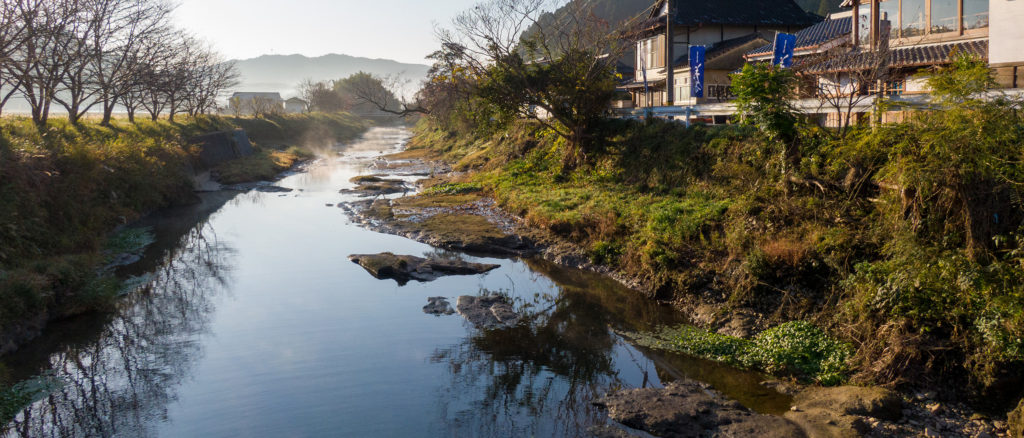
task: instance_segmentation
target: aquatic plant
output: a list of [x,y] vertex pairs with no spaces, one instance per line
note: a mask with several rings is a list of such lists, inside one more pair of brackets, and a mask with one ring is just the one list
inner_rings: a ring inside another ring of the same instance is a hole
[[625,333],[628,337],[645,347],[677,352],[746,368],[758,370],[773,374],[791,376],[829,386],[841,384],[848,378],[849,369],[847,362],[853,352],[852,347],[833,338],[807,321],[792,321],[762,332],[750,340],[716,333],[691,326],[666,327],[651,333]]

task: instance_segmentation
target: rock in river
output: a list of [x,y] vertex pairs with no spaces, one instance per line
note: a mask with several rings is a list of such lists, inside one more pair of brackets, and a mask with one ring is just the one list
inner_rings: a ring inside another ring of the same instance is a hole
[[356,194],[365,197],[379,196],[383,195],[408,192],[409,188],[405,185],[404,181],[396,179],[388,179],[377,176],[358,176],[349,180],[357,185],[354,189],[343,189],[340,193],[349,194]]
[[428,304],[422,308],[424,313],[438,316],[445,315],[451,315],[455,313],[450,304],[445,297],[432,297],[428,299]]
[[511,327],[518,323],[520,316],[514,309],[507,298],[496,294],[481,296],[459,296],[456,307],[457,312],[478,328],[494,328]]
[[820,388],[814,387],[806,389],[795,396],[793,409],[784,417],[801,426],[810,437],[861,437],[872,429],[865,418],[873,418],[897,422],[902,416],[903,399],[896,393],[885,388],[844,386],[845,387]]
[[728,399],[708,386],[694,381],[680,381],[671,383],[665,389],[649,388],[624,390],[601,399],[596,404],[606,407],[612,419],[626,426],[663,437],[695,438],[708,436],[737,437],[760,437],[797,438],[806,436],[802,430],[792,423],[782,418],[754,413],[734,401]]
[[472,263],[460,260],[440,259],[428,259],[407,255],[396,255],[392,253],[383,253],[374,255],[351,255],[349,259],[366,269],[370,274],[379,279],[395,279],[401,286],[412,280],[428,282],[444,276],[453,275],[473,275],[485,273],[498,268],[500,265]]

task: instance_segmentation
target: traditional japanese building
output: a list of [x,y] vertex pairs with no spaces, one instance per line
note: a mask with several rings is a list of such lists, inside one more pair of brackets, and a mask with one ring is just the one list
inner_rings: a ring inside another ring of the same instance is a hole
[[[1017,0],[848,0],[842,5],[849,10],[830,17],[824,22],[797,33],[796,70],[804,78],[801,97],[827,101],[845,97],[849,109],[829,111],[828,104],[816,111],[805,108],[805,113],[820,120],[825,127],[865,121],[877,96],[891,99],[892,109],[878,116],[880,121],[900,121],[912,106],[928,102],[927,69],[948,64],[956,54],[966,54],[987,60],[993,68],[999,85],[1004,88],[1020,88],[1024,81],[1024,4]],[[771,58],[771,45],[749,52],[745,57],[752,62],[768,62]]]
[[[635,27],[636,57],[633,81],[623,86],[631,93],[635,107],[654,107],[670,105],[693,105],[727,98],[729,89],[729,74],[744,64],[743,53],[766,44],[778,32],[794,32],[819,22],[823,18],[806,12],[791,0],[720,0],[716,1],[696,0],[659,0],[652,8],[648,17]],[[705,71],[705,98],[690,98],[688,49],[694,45],[707,47]]]

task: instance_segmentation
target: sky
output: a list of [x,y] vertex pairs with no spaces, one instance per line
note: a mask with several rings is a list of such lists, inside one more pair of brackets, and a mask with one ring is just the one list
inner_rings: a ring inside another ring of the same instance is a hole
[[425,64],[424,58],[439,46],[434,36],[434,24],[447,25],[454,15],[473,6],[479,0],[181,0],[174,19],[180,27],[208,41],[228,59],[246,59],[268,54],[288,55],[299,54],[314,57],[333,53],[372,58],[394,59],[401,62]]

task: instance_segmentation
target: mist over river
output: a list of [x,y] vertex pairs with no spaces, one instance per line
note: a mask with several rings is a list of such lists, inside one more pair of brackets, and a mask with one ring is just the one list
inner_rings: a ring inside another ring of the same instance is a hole
[[[44,337],[7,360],[12,373],[23,379],[38,375],[55,390],[19,414],[4,437],[156,437],[581,436],[591,426],[610,423],[605,412],[591,404],[595,398],[618,388],[657,387],[682,375],[704,381],[755,410],[772,413],[789,408],[787,399],[758,385],[761,376],[702,361],[639,350],[614,333],[615,329],[636,330],[680,322],[675,313],[600,275],[561,268],[544,261],[477,257],[446,252],[401,237],[379,234],[351,224],[338,203],[356,198],[338,191],[353,186],[348,179],[366,173],[380,155],[400,151],[410,134],[404,128],[375,128],[358,141],[337,147],[338,154],[277,183],[292,193],[224,192],[205,194],[202,205],[163,212],[139,225],[152,227],[157,239],[142,261],[121,274],[146,278],[149,285],[124,298],[115,314],[82,318],[55,324]],[[500,268],[483,275],[446,277],[427,283],[378,280],[348,260],[349,254],[385,253],[457,257],[471,262],[500,264]],[[523,318],[512,328],[478,329],[458,315],[434,316],[422,311],[429,298],[493,293],[506,294]]]

